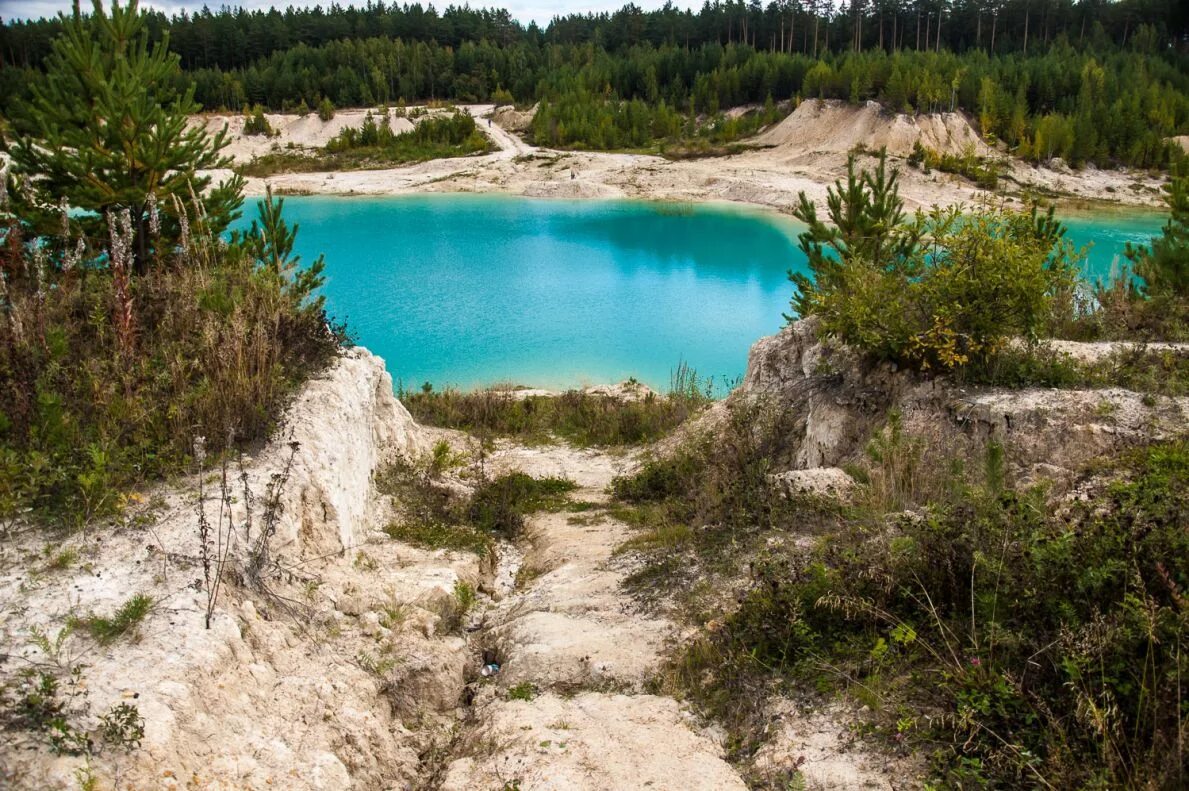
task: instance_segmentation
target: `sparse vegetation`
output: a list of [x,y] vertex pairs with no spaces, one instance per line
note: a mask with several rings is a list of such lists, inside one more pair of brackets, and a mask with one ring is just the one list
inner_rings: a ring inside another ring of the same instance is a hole
[[715,391],[714,380],[704,380],[686,366],[680,365],[674,375],[669,395],[647,393],[641,399],[571,390],[556,396],[520,395],[513,390],[489,389],[464,393],[456,390],[435,391],[431,386],[414,391],[403,389],[397,394],[416,420],[424,424],[465,430],[480,437],[507,436],[530,442],[546,442],[559,438],[580,446],[616,446],[646,443],[664,436],[710,403]]
[[525,681],[511,687],[507,690],[507,699],[528,702],[534,699],[538,693],[536,686],[531,682]]
[[924,147],[917,141],[907,161],[909,165],[919,167],[926,173],[933,169],[948,173],[954,173],[970,180],[980,187],[987,190],[995,190],[998,186],[1000,166],[996,161],[976,155],[971,146],[960,156],[948,153],[940,153]]
[[93,614],[83,617],[71,618],[70,625],[72,629],[84,631],[101,645],[108,645],[135,629],[144,619],[153,607],[154,601],[150,596],[143,594],[135,594],[123,604],[110,616],[102,616]]
[[492,143],[478,129],[472,116],[458,110],[449,115],[424,118],[411,130],[399,134],[392,131],[387,110],[378,121],[369,110],[361,127],[347,127],[321,150],[316,152],[270,152],[237,169],[242,175],[264,177],[284,172],[308,172],[383,168],[441,158],[467,156],[492,150]]
[[[896,416],[873,439],[864,460],[848,469],[863,484],[849,506],[800,500],[787,509],[776,507],[762,470],[779,454],[779,447],[754,444],[754,419],[731,420],[708,446],[694,445],[617,482],[616,493],[648,509],[641,521],[650,529],[624,549],[640,553],[648,562],[632,581],[639,590],[684,588],[691,580],[679,572],[693,565],[699,578],[715,572],[724,556],[745,548],[752,570],[752,585],[736,611],[712,624],[673,664],[661,683],[664,690],[688,696],[729,725],[737,758],[758,746],[767,695],[815,690],[846,695],[869,708],[872,732],[929,756],[936,783],[946,787],[1169,787],[1185,768],[1177,740],[1187,722],[1177,687],[1186,670],[1182,646],[1189,627],[1180,593],[1189,582],[1189,547],[1183,527],[1189,517],[1189,448],[1183,440],[1124,453],[1089,470],[1088,498],[1054,513],[1043,488],[1022,488],[1011,482],[1002,446],[907,434]],[[823,536],[812,544],[779,539],[808,530]],[[761,541],[747,541],[749,527]]]
[[461,498],[439,480],[441,473],[433,461],[441,455],[437,453],[419,464],[399,459],[378,475],[377,484],[381,492],[395,496],[403,509],[402,518],[390,524],[385,531],[392,538],[428,548],[470,551],[482,555],[489,551],[495,538],[515,539],[523,527],[525,515],[536,511],[563,509],[569,504],[566,495],[577,487],[573,482],[563,478],[534,478],[523,473],[514,472],[493,479],[481,478],[468,498]]

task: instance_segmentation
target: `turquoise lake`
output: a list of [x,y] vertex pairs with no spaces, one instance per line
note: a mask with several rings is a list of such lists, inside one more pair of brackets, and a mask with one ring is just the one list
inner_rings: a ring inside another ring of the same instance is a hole
[[[617,381],[633,376],[657,388],[668,388],[671,370],[683,359],[702,375],[731,380],[744,373],[749,346],[758,338],[781,329],[791,290],[786,270],[805,265],[795,243],[799,225],[789,218],[741,209],[628,201],[566,201],[471,195],[431,195],[400,197],[287,197],[285,217],[301,226],[296,247],[307,263],[323,251],[327,260],[325,293],[331,315],[347,320],[358,342],[384,358],[395,381],[413,388],[425,381],[464,389],[501,382],[556,388]],[[1090,277],[1107,275],[1126,241],[1146,241],[1164,221],[1156,214],[1068,215],[1069,238],[1079,245],[1093,242],[1088,263]]]

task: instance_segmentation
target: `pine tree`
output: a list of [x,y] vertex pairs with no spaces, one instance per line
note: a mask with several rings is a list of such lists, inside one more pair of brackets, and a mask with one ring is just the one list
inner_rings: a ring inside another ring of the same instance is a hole
[[[87,234],[100,239],[108,212],[127,209],[132,217],[134,267],[142,274],[147,268],[156,247],[171,248],[179,233],[179,223],[171,219],[179,203],[198,201],[203,230],[220,234],[236,216],[241,201],[242,179],[234,176],[208,192],[210,178],[198,172],[230,165],[230,160],[219,153],[227,145],[223,131],[212,137],[201,127],[188,125],[188,116],[200,108],[193,98],[193,85],[181,94],[174,86],[181,81],[178,56],[169,52],[167,39],[150,46],[147,19],[133,0],[123,7],[115,0],[108,15],[98,0],[90,17],[81,15],[76,0],[72,16],[61,15],[63,30],[46,61],[46,77],[31,86],[31,99],[14,107],[13,183],[9,188],[20,217],[28,219],[34,233],[45,233],[61,224],[61,204],[83,212],[76,218]],[[161,218],[159,234],[153,232]]]
[[809,227],[799,237],[799,247],[806,257],[812,277],[791,271],[788,276],[797,289],[791,305],[797,315],[804,316],[817,312],[820,295],[846,288],[848,271],[858,268],[913,275],[920,263],[919,249],[924,230],[921,220],[907,221],[898,192],[897,171],[887,172],[886,154],[881,152],[878,167],[872,172],[856,173],[854,154],[848,158],[847,183],[837,182],[827,190],[828,223],[818,216],[815,204],[802,192],[792,215]]
[[1189,323],[1189,316],[1183,315],[1189,301],[1189,163],[1182,163],[1177,168],[1172,179],[1165,187],[1165,200],[1170,209],[1170,216],[1162,230],[1161,236],[1153,238],[1150,246],[1127,246],[1126,255],[1133,265],[1135,274],[1143,281],[1138,287],[1140,294],[1149,299],[1164,303],[1163,308],[1178,312],[1182,321]]

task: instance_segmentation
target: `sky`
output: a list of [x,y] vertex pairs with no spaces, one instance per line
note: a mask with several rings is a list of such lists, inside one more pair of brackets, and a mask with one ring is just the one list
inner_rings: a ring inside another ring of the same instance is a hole
[[[531,20],[543,26],[553,17],[560,14],[614,11],[626,4],[629,0],[499,0],[492,1],[443,0],[431,3],[441,11],[451,4],[479,7],[506,7],[514,18],[526,24]],[[225,4],[253,9],[270,7],[330,5],[333,0],[250,0],[212,0],[192,2],[188,0],[142,0],[141,7],[151,7],[170,13],[182,10],[196,11],[207,5],[213,10]],[[20,19],[54,16],[59,12],[68,12],[72,6],[72,0],[0,0],[0,15],[5,19]],[[647,11],[664,6],[664,0],[633,0],[636,5]],[[701,0],[674,0],[674,6],[685,8],[701,8]],[[92,0],[81,0],[84,9],[90,6]],[[350,0],[338,0],[342,6],[351,5]],[[365,5],[367,0],[357,0],[356,5]],[[429,0],[420,0],[423,4],[430,5]],[[398,0],[403,4],[413,0]]]

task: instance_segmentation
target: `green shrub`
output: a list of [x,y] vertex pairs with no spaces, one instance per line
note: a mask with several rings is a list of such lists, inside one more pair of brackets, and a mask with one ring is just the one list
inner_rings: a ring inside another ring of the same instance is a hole
[[791,305],[799,316],[819,315],[823,332],[877,358],[919,369],[949,370],[984,361],[1014,335],[1034,339],[1049,325],[1055,305],[1074,289],[1076,256],[1062,237],[1065,230],[1048,215],[988,209],[965,215],[939,210],[905,219],[894,172],[888,175],[882,155],[877,170],[856,174],[853,156],[848,164],[847,184],[837,183],[828,192],[829,225],[818,217],[816,206],[802,194],[794,214],[810,227],[799,238],[813,275],[790,274],[797,290]]
[[510,539],[517,538],[524,525],[524,516],[535,511],[558,508],[565,502],[565,495],[577,487],[572,481],[560,478],[534,478],[524,473],[513,472],[480,485],[472,495],[466,511],[467,520],[478,529]]
[[328,122],[334,118],[335,114],[335,106],[328,97],[323,97],[318,104],[317,109],[318,117],[324,122]]
[[[753,564],[754,583],[735,612],[689,647],[669,669],[668,682],[734,727],[741,750],[761,736],[763,700],[778,681],[797,691],[811,688],[845,690],[870,708],[875,731],[931,752],[936,782],[948,788],[969,782],[996,787],[1175,787],[1185,767],[1178,740],[1189,720],[1178,690],[1189,665],[1182,648],[1189,633],[1189,612],[1183,594],[1189,575],[1189,443],[1179,441],[1127,453],[1102,465],[1115,473],[1087,490],[1092,496],[1059,516],[1051,512],[1040,489],[1016,489],[1005,480],[1002,448],[989,446],[980,470],[933,444],[917,448],[910,457],[948,456],[953,463],[935,463],[934,483],[899,498],[866,501],[840,513],[828,539],[810,549],[770,551]],[[902,450],[922,440],[884,434],[883,446],[867,463],[871,479],[903,480]],[[915,516],[897,511],[912,504]]]
[[264,109],[258,104],[249,110],[245,108],[245,121],[243,129],[243,134],[247,136],[272,136],[274,131],[264,113]]

